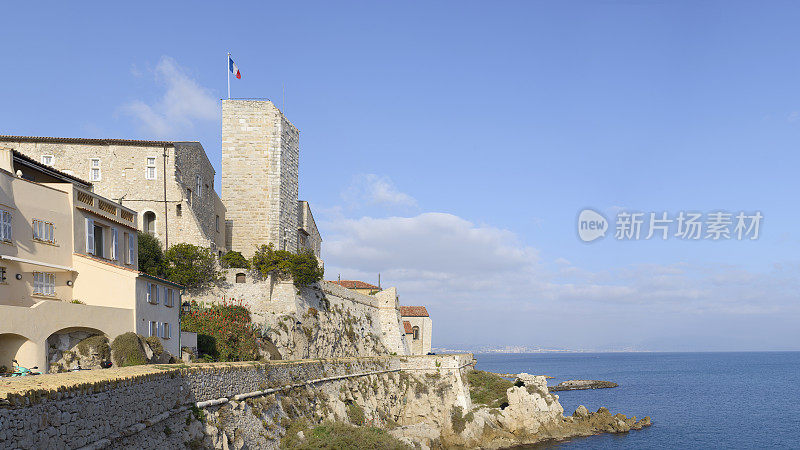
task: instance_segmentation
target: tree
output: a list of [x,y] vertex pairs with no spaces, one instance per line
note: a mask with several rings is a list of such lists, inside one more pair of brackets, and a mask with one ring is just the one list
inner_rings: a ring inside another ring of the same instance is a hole
[[271,274],[279,278],[286,279],[291,277],[295,285],[299,287],[314,283],[322,279],[323,275],[323,270],[320,266],[313,252],[307,251],[296,254],[283,250],[275,250],[273,244],[271,244],[261,246],[254,255],[251,263],[253,268],[259,271],[262,275],[267,276]]
[[248,261],[240,252],[231,250],[224,255],[220,258],[221,265],[226,268],[238,268],[249,269],[250,265]]
[[185,243],[180,243],[169,248],[165,254],[165,274],[167,279],[173,282],[184,286],[189,289],[193,289],[200,288],[219,281],[220,276],[216,269],[216,263],[214,253],[209,249]]
[[160,241],[154,236],[148,233],[138,232],[138,262],[139,270],[153,276],[163,277],[165,266],[164,255]]

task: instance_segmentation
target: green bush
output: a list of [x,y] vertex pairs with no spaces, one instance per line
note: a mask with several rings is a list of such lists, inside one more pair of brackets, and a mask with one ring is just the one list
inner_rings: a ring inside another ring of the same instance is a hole
[[220,259],[221,265],[225,268],[238,268],[249,269],[250,267],[249,261],[243,256],[240,252],[231,250],[224,254]]
[[213,252],[209,249],[185,243],[181,243],[170,247],[164,255],[165,267],[165,277],[169,280],[190,289],[200,288],[219,281],[219,274],[216,269],[216,261]]
[[115,338],[111,345],[111,349],[115,364],[120,367],[139,365],[147,364],[147,359],[141,344],[139,336],[135,333],[131,332],[127,332]]
[[466,377],[469,385],[471,399],[473,403],[480,404],[495,408],[502,408],[508,404],[507,389],[513,386],[512,382],[493,373],[478,370],[474,370],[467,373]]
[[138,262],[139,270],[153,276],[163,277],[165,274],[165,268],[164,255],[160,241],[154,236],[148,233],[138,232]]
[[[343,423],[325,423],[310,429],[293,426],[289,428],[279,444],[281,449],[298,449],[302,450],[321,449],[354,450],[369,449],[392,450],[408,450],[412,448],[392,436],[385,430],[374,427],[358,427]],[[299,431],[303,431],[305,438],[301,440],[297,435]]]
[[312,251],[307,251],[296,254],[283,250],[275,250],[273,244],[271,244],[261,246],[254,255],[251,264],[253,268],[258,270],[264,277],[271,274],[283,279],[292,278],[295,286],[299,287],[308,285],[316,282],[322,279],[323,275],[323,270],[319,265],[318,261]]
[[161,340],[156,336],[150,336],[145,339],[145,341],[155,356],[159,356],[164,353],[164,349]]

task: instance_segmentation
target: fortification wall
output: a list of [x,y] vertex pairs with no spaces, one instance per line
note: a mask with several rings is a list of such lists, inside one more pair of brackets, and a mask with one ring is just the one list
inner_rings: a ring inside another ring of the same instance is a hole
[[[284,358],[304,358],[383,355],[394,353],[400,355],[410,354],[405,336],[400,330],[401,323],[394,296],[390,304],[374,296],[364,295],[332,283],[322,281],[314,285],[298,288],[290,281],[280,281],[271,277],[261,278],[254,273],[238,269],[225,270],[225,281],[216,287],[199,292],[185,294],[184,299],[207,303],[238,300],[251,311],[252,319],[266,331]],[[244,283],[236,283],[236,274],[244,274]]]
[[[324,420],[349,420],[348,405],[355,404],[364,412],[365,423],[384,424],[389,420],[402,424],[439,421],[445,427],[452,407],[471,408],[468,393],[461,379],[462,370],[470,370],[472,355],[442,355],[430,357],[383,357],[261,363],[217,363],[186,366],[141,366],[17,379],[0,387],[0,447],[33,448],[122,448],[177,447],[187,444],[223,448],[238,442],[252,448],[274,446],[285,432],[287,420],[303,417],[316,422]],[[431,401],[426,394],[436,389],[438,401]]]

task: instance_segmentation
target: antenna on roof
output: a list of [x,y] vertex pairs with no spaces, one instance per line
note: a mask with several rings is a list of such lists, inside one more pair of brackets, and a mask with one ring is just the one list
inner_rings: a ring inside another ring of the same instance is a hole
[[338,274],[338,281],[341,281],[341,276],[342,275]]
[[378,286],[380,290],[381,287],[381,276],[379,272],[378,274]]

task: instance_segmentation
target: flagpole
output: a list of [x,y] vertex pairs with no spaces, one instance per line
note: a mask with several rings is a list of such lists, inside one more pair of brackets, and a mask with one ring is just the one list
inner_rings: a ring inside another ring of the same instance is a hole
[[226,67],[227,81],[227,85],[228,99],[230,99],[230,52],[228,52],[227,56]]

